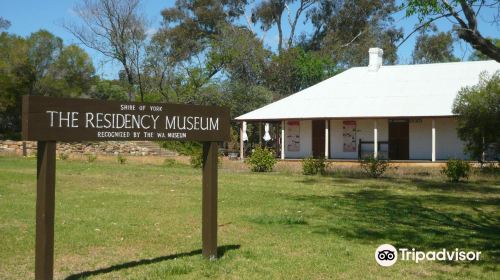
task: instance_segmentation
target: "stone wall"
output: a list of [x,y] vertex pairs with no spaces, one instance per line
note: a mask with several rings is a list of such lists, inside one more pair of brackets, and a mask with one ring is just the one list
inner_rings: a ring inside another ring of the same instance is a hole
[[[138,156],[157,155],[159,154],[159,147],[155,149],[155,145],[145,145],[139,142],[125,141],[109,141],[105,142],[81,142],[67,143],[57,142],[57,153],[74,154],[89,154],[112,155],[134,155]],[[23,148],[22,141],[3,140],[5,141],[0,141],[0,154],[13,154],[22,155]],[[26,141],[27,155],[31,156],[36,154],[37,143],[33,141]]]

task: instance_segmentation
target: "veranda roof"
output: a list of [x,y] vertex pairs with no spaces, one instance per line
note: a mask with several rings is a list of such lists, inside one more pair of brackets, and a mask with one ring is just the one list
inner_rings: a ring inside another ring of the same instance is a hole
[[410,65],[381,66],[378,71],[370,72],[367,67],[354,67],[315,85],[258,109],[237,117],[236,120],[246,121],[257,120],[268,120],[330,118],[363,118],[386,117],[427,117],[452,116],[452,108],[453,102],[458,92],[463,87],[478,84],[480,73],[485,71],[490,74],[500,70],[500,64],[495,61],[478,61],[476,62],[462,62]]

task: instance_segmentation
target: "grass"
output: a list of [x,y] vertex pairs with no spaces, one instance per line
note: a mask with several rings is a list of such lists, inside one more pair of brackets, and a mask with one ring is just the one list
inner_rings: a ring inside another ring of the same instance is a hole
[[[201,171],[178,163],[140,164],[131,160],[124,164],[99,159],[90,163],[83,160],[57,160],[55,246],[55,278],[60,279],[197,279],[202,278],[221,279],[392,279],[396,278],[411,279],[500,279],[500,181],[497,176],[474,176],[470,183],[448,184],[437,172],[421,170],[413,172],[399,170],[397,174],[378,180],[349,175],[354,171],[340,172],[331,176],[306,176],[289,172],[259,174],[222,169],[219,173],[219,260],[210,262],[201,258]],[[21,279],[34,278],[35,160],[0,156],[0,279]],[[379,267],[374,260],[374,250],[383,243],[426,251],[444,248],[482,251],[482,260],[476,263],[433,262],[429,261],[418,263],[400,261],[390,268]]]

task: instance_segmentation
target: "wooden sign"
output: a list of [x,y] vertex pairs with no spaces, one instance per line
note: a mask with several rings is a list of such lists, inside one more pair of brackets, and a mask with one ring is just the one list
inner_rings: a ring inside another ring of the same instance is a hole
[[228,108],[179,104],[147,103],[104,101],[85,99],[71,99],[35,96],[23,96],[22,133],[23,140],[52,141],[97,141],[116,140],[151,141],[155,140],[204,141],[225,141],[229,140],[230,117]]
[[33,96],[23,96],[22,121],[22,139],[38,141],[37,160],[36,236],[35,253],[35,279],[53,279],[53,274],[56,158],[56,141],[155,140],[203,141],[202,192],[202,256],[214,260],[217,256],[217,175],[218,142],[230,139],[230,124],[229,109],[220,107],[184,105],[102,101],[83,99],[69,99]]

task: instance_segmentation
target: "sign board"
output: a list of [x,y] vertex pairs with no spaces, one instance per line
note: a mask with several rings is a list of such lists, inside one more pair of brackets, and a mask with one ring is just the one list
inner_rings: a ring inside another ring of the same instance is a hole
[[166,140],[191,141],[225,141],[230,139],[230,122],[229,109],[220,107],[177,104],[104,101],[85,99],[71,99],[36,96],[23,96],[22,131],[23,140],[52,141],[91,141],[122,140],[143,141]]
[[202,256],[211,259],[217,258],[217,194],[218,174],[217,170],[218,142],[230,140],[230,122],[229,109],[220,107],[172,104],[103,101],[84,99],[70,99],[35,96],[23,96],[22,113],[22,140],[38,141],[37,154],[37,183],[35,264],[35,279],[53,279],[54,229],[55,207],[56,141],[95,141],[118,140],[164,140],[199,141],[203,142],[202,190]]

